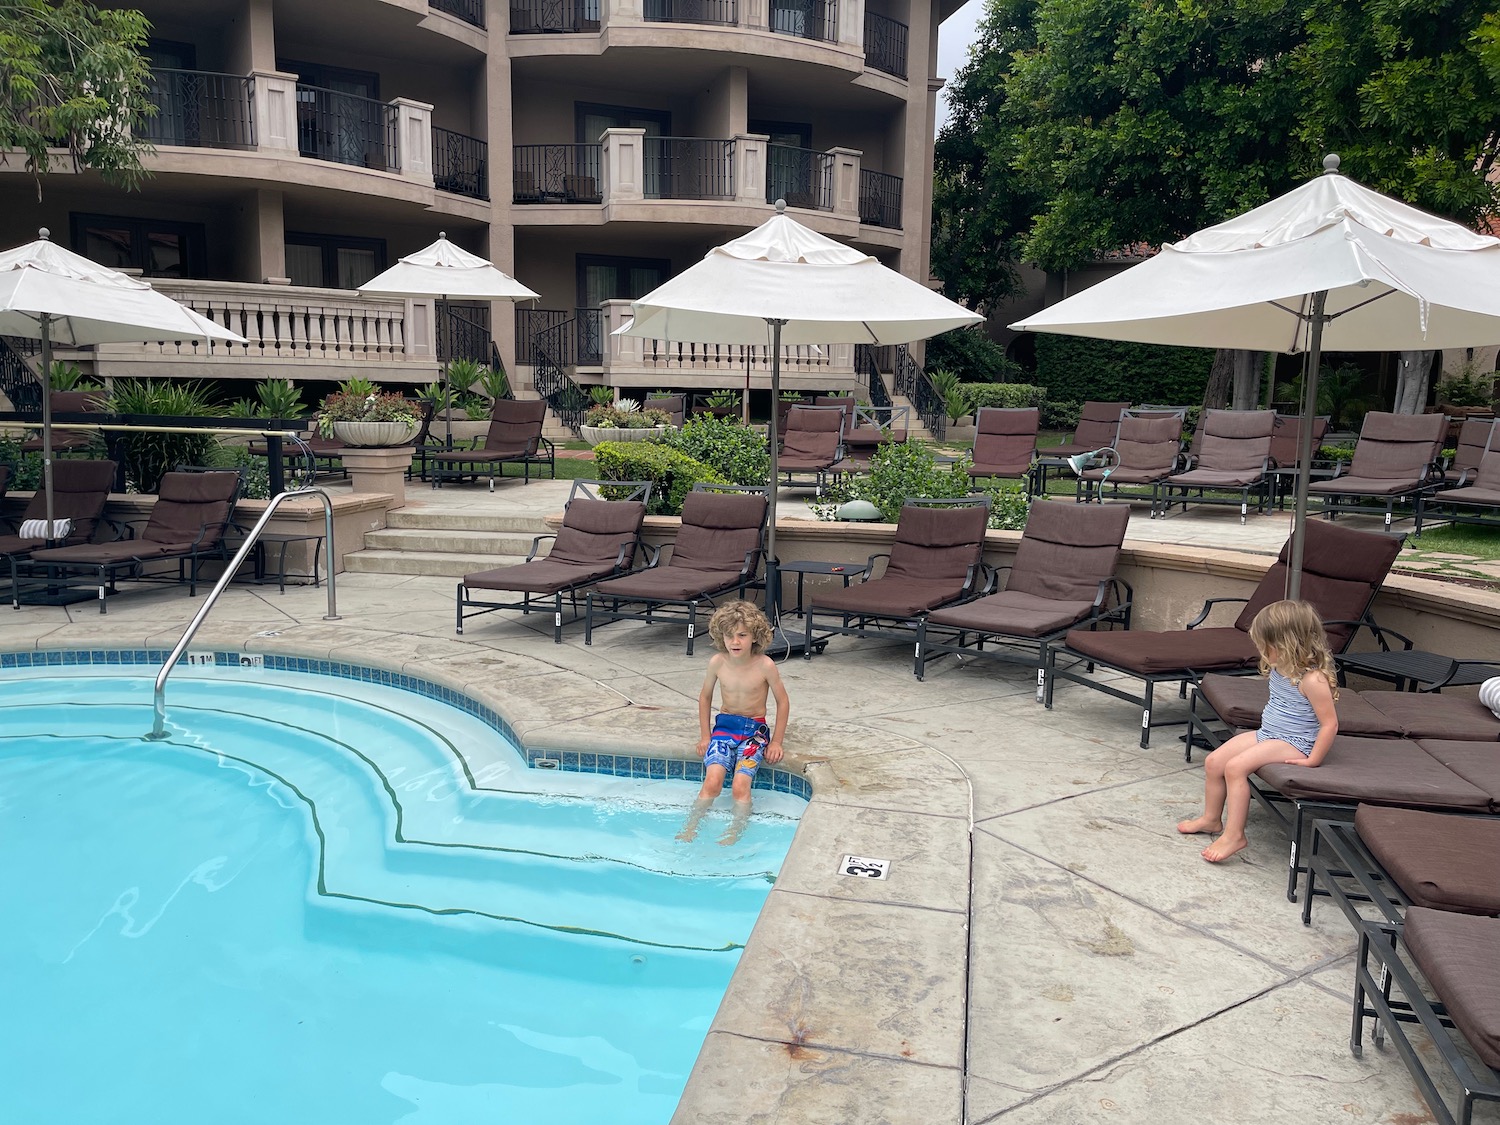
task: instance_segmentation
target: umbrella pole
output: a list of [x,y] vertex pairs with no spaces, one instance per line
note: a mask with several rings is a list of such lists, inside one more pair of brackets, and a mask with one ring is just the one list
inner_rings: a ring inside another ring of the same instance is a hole
[[1305,357],[1301,427],[1299,432],[1298,459],[1293,523],[1285,597],[1293,601],[1300,597],[1300,584],[1304,553],[1314,420],[1316,416],[1317,388],[1327,293],[1327,290],[1314,292],[1310,315],[1309,347]]
[[[443,397],[445,421],[445,437],[444,446],[445,450],[451,451],[453,447],[451,429],[452,415],[451,387],[449,377],[448,363],[442,367],[444,393]],[[440,310],[446,311],[447,299],[445,295],[438,299],[435,305],[435,315]]]
[[781,331],[786,319],[767,318],[772,330],[771,387],[772,405],[768,430],[770,485],[767,496],[766,575],[766,607],[773,627],[779,623],[780,579],[775,542],[779,474],[778,467],[778,421],[776,405],[779,397]]
[[49,546],[53,543],[54,499],[52,429],[50,391],[50,372],[52,364],[52,350],[50,336],[51,314],[42,313],[40,319],[41,332],[42,386],[42,429],[43,485],[45,494],[46,540]]

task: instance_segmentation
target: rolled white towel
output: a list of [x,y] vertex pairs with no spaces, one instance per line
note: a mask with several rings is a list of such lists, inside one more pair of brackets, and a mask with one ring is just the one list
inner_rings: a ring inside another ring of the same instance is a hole
[[1478,697],[1481,703],[1487,707],[1500,719],[1500,677],[1485,680],[1480,687]]
[[68,519],[57,519],[53,521],[54,534],[50,538],[47,534],[47,521],[43,519],[29,519],[22,522],[19,531],[19,536],[24,539],[63,539],[70,535],[72,530],[72,521]]

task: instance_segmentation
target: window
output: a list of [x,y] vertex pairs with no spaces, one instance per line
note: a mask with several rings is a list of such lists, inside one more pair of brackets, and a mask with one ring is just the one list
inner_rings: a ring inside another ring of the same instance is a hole
[[114,269],[138,269],[146,277],[181,278],[204,276],[204,225],[164,220],[142,219],[75,213],[70,218],[72,244],[75,251],[96,262]]
[[580,308],[595,309],[603,300],[639,298],[665,282],[671,274],[671,264],[668,260],[592,255],[577,255],[578,300]]
[[288,232],[285,239],[286,268],[293,285],[308,287],[356,289],[386,268],[386,245],[383,239],[320,235]]
[[663,111],[586,103],[575,103],[576,139],[578,143],[598,143],[604,130],[615,128],[643,128],[647,136],[670,136],[670,113]]

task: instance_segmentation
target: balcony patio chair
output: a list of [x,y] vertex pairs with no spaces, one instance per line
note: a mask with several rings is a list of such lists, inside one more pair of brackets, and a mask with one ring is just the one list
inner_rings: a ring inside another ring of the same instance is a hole
[[[1068,633],[1064,646],[1049,646],[1045,702],[1050,709],[1058,679],[1077,683],[1136,705],[1142,710],[1140,747],[1148,747],[1152,727],[1181,719],[1157,720],[1153,715],[1156,684],[1178,682],[1183,692],[1209,672],[1248,672],[1258,666],[1258,653],[1249,636],[1250,623],[1261,608],[1284,597],[1290,540],[1248,598],[1210,598],[1185,629],[1169,631],[1103,631],[1075,629]],[[1401,539],[1312,522],[1307,527],[1302,576],[1302,598],[1315,606],[1324,620],[1331,652],[1343,652],[1361,625],[1369,626],[1368,609],[1401,548]],[[1201,628],[1216,604],[1244,601],[1245,607],[1231,626]],[[1144,682],[1140,695],[1090,674],[1098,665]],[[1060,656],[1070,663],[1059,665]]]
[[[561,644],[563,625],[581,620],[578,593],[595,583],[627,573],[633,565],[640,546],[640,529],[650,500],[650,481],[623,481],[574,480],[565,509],[563,522],[556,535],[535,536],[524,563],[469,574],[457,585],[456,632],[462,636],[466,619],[502,609],[519,609],[523,614],[552,610],[554,641]],[[619,499],[602,499],[604,489],[626,493]],[[563,619],[563,596],[569,598],[573,616]],[[521,594],[520,600],[493,598],[492,593]],[[538,557],[543,541],[553,541],[548,555]]]
[[[1271,501],[1280,509],[1284,509],[1287,493],[1295,490],[1295,481],[1299,463],[1302,420],[1300,415],[1287,415],[1278,413],[1272,435],[1271,452],[1271,467],[1267,474],[1271,480]],[[1313,463],[1310,467],[1310,479],[1325,478],[1332,475],[1332,466],[1322,470],[1318,466],[1317,455],[1328,429],[1330,418],[1325,415],[1313,418],[1311,446]]]
[[1098,457],[1100,463],[1079,472],[1075,486],[1075,495],[1078,503],[1105,502],[1105,490],[1108,485],[1112,498],[1128,501],[1145,497],[1119,494],[1119,485],[1150,486],[1151,518],[1155,519],[1161,504],[1163,483],[1181,464],[1183,414],[1177,411],[1140,416],[1128,410],[1121,414],[1119,432],[1113,444],[1102,451]]
[[1413,415],[1373,412],[1367,414],[1347,474],[1340,464],[1333,479],[1311,483],[1308,493],[1323,498],[1323,513],[1331,520],[1341,513],[1368,511],[1366,500],[1384,504],[1384,528],[1389,529],[1397,501],[1413,500],[1442,483],[1442,470],[1437,461],[1447,429],[1447,418],[1440,414]]
[[687,410],[687,394],[682,394],[648,396],[643,403],[643,410],[661,410],[670,416],[670,425],[680,427],[684,424]]
[[[51,393],[51,412],[53,416],[72,414],[97,414],[108,397],[103,391],[60,391]],[[55,427],[52,434],[52,447],[54,455],[86,454],[95,439],[95,435],[89,431],[63,429]],[[38,434],[24,440],[20,446],[20,453],[39,453],[43,451],[42,437]]]
[[439,451],[428,455],[433,487],[438,489],[445,480],[461,481],[467,478],[477,479],[488,472],[489,488],[493,492],[496,476],[502,476],[505,463],[520,463],[523,468],[523,483],[529,484],[531,465],[547,466],[549,475],[555,479],[555,446],[542,435],[547,406],[543,399],[527,400],[500,399],[494,403],[489,430],[482,445],[472,450]]
[[229,559],[225,536],[243,482],[239,470],[186,471],[181,469],[163,475],[149,518],[139,532],[127,524],[124,537],[108,543],[85,544],[33,551],[27,568],[41,583],[69,585],[89,584],[97,586],[100,614],[107,613],[106,595],[116,592],[119,580],[140,580],[146,566],[168,561],[177,561],[177,583],[188,582],[191,596],[195,596],[201,563],[210,559]]
[[[1374,1019],[1377,1047],[1382,1033],[1388,1034],[1438,1125],[1471,1125],[1476,1102],[1500,1103],[1500,976],[1493,968],[1500,960],[1500,919],[1473,916],[1413,906],[1400,926],[1366,921],[1359,925],[1350,1050],[1357,1058],[1363,1051],[1364,1020]],[[1446,1070],[1458,1092],[1456,1110],[1450,1108],[1434,1075]],[[1414,1042],[1406,1027],[1419,1022],[1425,1034]],[[1471,1055],[1460,1048],[1459,1038],[1467,1042]]]
[[822,494],[829,472],[845,458],[844,431],[847,421],[847,411],[841,406],[796,406],[788,412],[783,437],[783,444],[778,456],[778,472],[785,475],[787,485],[792,487],[794,474],[800,476],[811,474],[817,495]]
[[573,174],[566,174],[562,177],[565,202],[571,203],[599,203],[602,198],[599,190],[597,178],[593,175]]
[[[528,169],[513,169],[513,188],[512,203],[538,203],[543,201],[543,189],[534,172]],[[513,21],[518,11],[513,9],[512,17]]]
[[1440,489],[1429,494],[1419,494],[1416,507],[1414,533],[1419,536],[1425,523],[1432,522],[1483,525],[1500,525],[1500,451],[1485,453],[1475,474],[1466,486]]
[[986,407],[979,410],[976,419],[976,434],[973,449],[973,460],[968,469],[970,479],[987,478],[1018,479],[1025,481],[1028,498],[1031,493],[1040,411],[1036,408],[1013,409]]
[[[891,551],[870,556],[863,581],[842,589],[830,587],[813,591],[804,607],[806,638],[804,658],[810,660],[814,646],[821,650],[832,636],[899,637],[909,642],[922,616],[932,610],[977,597],[984,585],[982,554],[989,513],[989,498],[984,496],[949,499],[907,498],[901,510]],[[877,560],[884,558],[887,564],[879,577],[872,577]],[[817,627],[817,617],[838,618],[838,623]]]
[[914,670],[917,680],[923,680],[927,663],[945,654],[970,655],[1020,663],[1037,670],[1039,700],[1048,646],[1075,627],[1095,628],[1114,621],[1129,626],[1132,591],[1115,573],[1130,511],[1123,506],[1083,507],[1039,499],[1032,504],[1027,522],[1004,589],[952,607],[933,610],[918,622]]
[[[1200,422],[1194,449],[1186,456],[1185,471],[1173,474],[1163,482],[1163,516],[1177,503],[1186,511],[1189,503],[1239,506],[1241,525],[1246,523],[1251,495],[1255,496],[1257,512],[1265,511],[1269,503],[1269,480],[1266,474],[1271,466],[1271,446],[1276,417],[1273,411],[1206,410]],[[1231,493],[1227,497],[1212,493]]]
[[647,546],[647,566],[625,576],[598,583],[589,589],[585,613],[585,645],[591,644],[594,628],[617,620],[682,621],[687,625],[686,653],[693,655],[699,608],[728,593],[741,598],[756,578],[762,555],[768,506],[765,487],[708,484],[698,482],[684,500],[680,529],[664,564],[661,549]]
[[[63,547],[90,543],[96,533],[115,478],[116,462],[100,460],[69,459],[56,461],[53,466],[53,519],[70,521],[70,529],[57,543]],[[46,493],[40,488],[35,491],[18,519],[3,521],[10,529],[10,534],[0,534],[0,556],[5,558],[8,565],[12,592],[16,591],[19,564],[31,557],[33,551],[47,547],[46,535],[21,535],[22,528],[30,531],[40,523],[45,531],[46,509]],[[8,470],[0,466],[0,476],[8,477]]]

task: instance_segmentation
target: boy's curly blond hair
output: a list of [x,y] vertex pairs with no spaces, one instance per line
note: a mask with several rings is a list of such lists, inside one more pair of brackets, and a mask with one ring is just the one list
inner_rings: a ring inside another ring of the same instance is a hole
[[721,605],[713,614],[708,625],[709,634],[719,652],[725,651],[724,636],[742,628],[751,634],[752,648],[755,653],[761,653],[772,639],[773,633],[769,622],[760,608],[749,601],[739,600]]
[[[1293,683],[1298,683],[1304,673],[1315,670],[1324,673],[1335,700],[1338,696],[1335,665],[1328,647],[1326,633],[1320,616],[1315,608],[1307,602],[1285,600],[1266,605],[1251,622],[1249,634],[1260,655],[1260,673],[1267,676],[1273,667]],[[1276,661],[1274,665],[1266,658],[1267,648],[1275,649]]]

